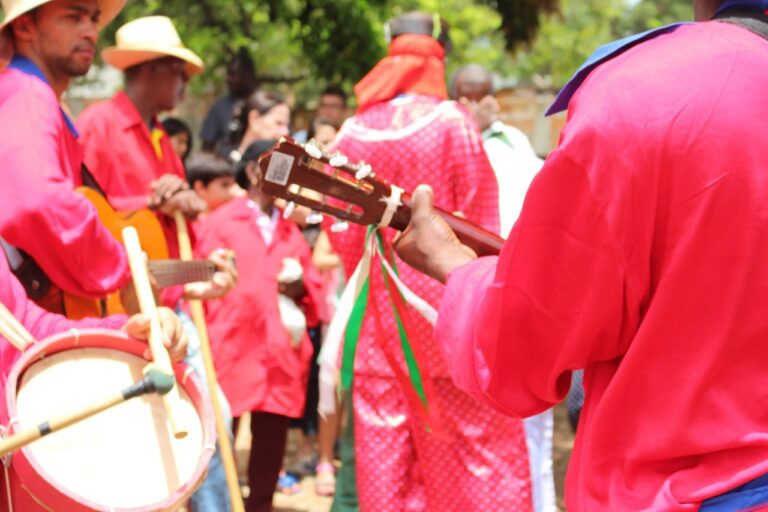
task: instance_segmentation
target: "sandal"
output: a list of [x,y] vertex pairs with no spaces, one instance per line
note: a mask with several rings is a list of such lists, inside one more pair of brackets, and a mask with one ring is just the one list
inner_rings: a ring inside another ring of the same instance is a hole
[[277,482],[277,491],[287,495],[293,495],[301,492],[301,486],[299,481],[297,477],[291,473],[283,471],[281,471]]
[[330,497],[335,494],[336,481],[335,476],[335,467],[330,463],[318,463],[316,469],[315,492],[318,496]]

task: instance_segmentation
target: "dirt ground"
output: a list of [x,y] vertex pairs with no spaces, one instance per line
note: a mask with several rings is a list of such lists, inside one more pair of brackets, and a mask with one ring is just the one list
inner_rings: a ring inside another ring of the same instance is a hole
[[[565,473],[573,444],[573,434],[567,419],[567,414],[564,404],[555,408],[555,425],[553,457],[554,461],[555,483],[559,510],[564,512],[563,487]],[[302,492],[289,496],[276,491],[274,499],[275,512],[329,512],[333,498],[328,498],[317,496],[314,491],[314,477],[306,477],[301,482]],[[250,440],[244,435],[239,435],[235,443],[236,454],[239,467],[244,468],[243,464],[247,459],[247,448]],[[249,432],[249,428],[242,428],[241,433]],[[244,481],[245,474],[241,471],[241,481]]]

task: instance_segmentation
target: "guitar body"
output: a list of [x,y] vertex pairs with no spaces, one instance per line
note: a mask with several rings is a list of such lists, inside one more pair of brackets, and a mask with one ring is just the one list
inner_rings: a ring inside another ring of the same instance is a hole
[[[129,226],[134,227],[139,234],[142,248],[147,255],[149,260],[164,260],[168,258],[168,250],[161,224],[154,213],[148,209],[143,209],[131,212],[117,212],[98,191],[87,187],[80,187],[75,190],[86,197],[96,208],[100,220],[104,227],[122,244],[122,229]],[[82,297],[59,291],[62,296],[63,312],[68,318],[77,319],[88,317],[100,317],[113,314],[125,313],[118,292],[112,293],[103,300]]]

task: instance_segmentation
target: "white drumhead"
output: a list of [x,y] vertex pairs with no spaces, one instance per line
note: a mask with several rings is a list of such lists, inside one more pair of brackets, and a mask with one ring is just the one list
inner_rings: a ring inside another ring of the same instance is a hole
[[[162,398],[156,394],[132,399],[84,421],[52,434],[28,446],[31,455],[41,468],[43,477],[87,500],[111,508],[131,508],[149,505],[165,500],[190,480],[203,452],[203,430],[199,416],[188,395],[180,388],[182,400],[179,415],[190,431],[184,439],[175,439],[167,422]],[[99,348],[84,348],[60,352],[33,364],[24,373],[17,398],[17,412],[21,429],[25,429],[118,393],[143,377],[142,370],[147,363],[144,359],[121,351]]]

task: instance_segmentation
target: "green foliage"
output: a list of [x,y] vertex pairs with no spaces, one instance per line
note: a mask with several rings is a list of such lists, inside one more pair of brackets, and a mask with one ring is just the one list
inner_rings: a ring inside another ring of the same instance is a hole
[[313,97],[328,83],[342,83],[349,90],[384,54],[383,24],[386,20],[412,10],[437,12],[450,23],[454,50],[447,61],[449,72],[459,65],[471,62],[483,64],[499,74],[554,87],[560,86],[596,47],[615,38],[691,16],[690,0],[643,0],[631,8],[625,0],[254,0],[132,0],[104,35],[101,44],[113,44],[115,29],[128,20],[153,14],[165,14],[173,19],[186,45],[201,55],[207,66],[206,74],[192,83],[193,89],[223,89],[225,65],[240,47],[246,47],[256,62],[259,81],[292,91],[300,102]]
[[631,7],[623,0],[561,0],[559,11],[543,17],[536,37],[529,47],[519,50],[516,55],[517,75],[524,81],[532,81],[540,85],[559,89],[597,47],[610,41],[675,21],[691,19],[692,15],[690,0],[644,0]]

